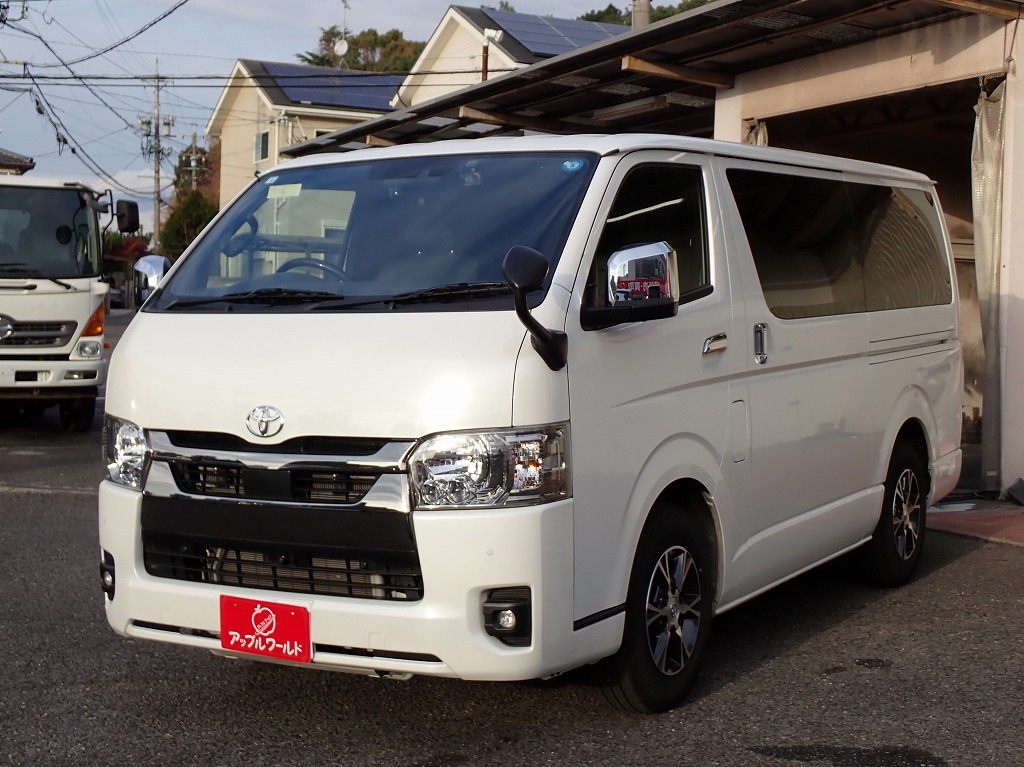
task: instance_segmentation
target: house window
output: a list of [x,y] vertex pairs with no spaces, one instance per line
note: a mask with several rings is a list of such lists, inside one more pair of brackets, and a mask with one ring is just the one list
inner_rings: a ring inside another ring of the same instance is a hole
[[260,162],[269,159],[269,131],[263,131],[256,134],[254,146],[254,162]]
[[314,134],[314,138],[318,138],[335,132],[334,130],[330,129],[315,129]]

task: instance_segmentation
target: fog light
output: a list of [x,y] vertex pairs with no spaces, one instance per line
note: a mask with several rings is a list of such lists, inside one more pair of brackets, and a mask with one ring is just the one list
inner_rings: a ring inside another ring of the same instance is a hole
[[115,566],[113,556],[108,552],[104,550],[102,554],[102,559],[100,565],[100,572],[101,588],[108,599],[113,600],[115,591]]
[[97,376],[97,371],[92,370],[77,371],[73,370],[71,371],[66,371],[64,375],[64,380],[94,380]]
[[88,358],[95,358],[100,356],[102,351],[102,345],[99,341],[91,340],[89,341],[80,341],[78,345],[78,354],[83,357]]
[[524,647],[531,645],[532,609],[530,587],[520,586],[492,590],[486,593],[482,610],[484,627],[487,634],[510,646]]

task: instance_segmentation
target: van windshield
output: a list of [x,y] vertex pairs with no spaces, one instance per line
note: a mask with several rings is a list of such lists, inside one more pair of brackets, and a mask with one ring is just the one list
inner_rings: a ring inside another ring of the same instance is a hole
[[100,272],[99,232],[96,216],[87,202],[92,193],[79,189],[14,186],[0,186],[0,279],[22,277],[52,279],[97,276]]
[[147,311],[232,311],[391,310],[403,307],[439,309],[511,307],[511,293],[504,284],[501,266],[506,252],[516,244],[540,250],[555,266],[596,165],[596,156],[586,153],[484,153],[471,155],[393,158],[286,169],[267,174],[245,192],[194,247],[146,306]]

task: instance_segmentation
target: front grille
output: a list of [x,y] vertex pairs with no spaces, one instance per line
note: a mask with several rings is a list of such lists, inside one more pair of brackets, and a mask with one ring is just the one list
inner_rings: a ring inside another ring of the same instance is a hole
[[353,504],[362,500],[379,478],[379,473],[350,473],[319,468],[282,469],[278,470],[249,468],[237,463],[222,463],[185,460],[172,460],[170,464],[175,483],[181,491],[194,495],[221,497],[243,497],[254,500],[318,503]]
[[363,557],[336,550],[294,546],[270,549],[261,544],[249,542],[188,541],[144,534],[143,554],[146,571],[152,576],[215,585],[309,594],[395,601],[413,601],[422,599],[423,587],[418,562],[389,561],[384,552],[374,552],[371,556]]
[[41,322],[20,322],[12,321],[13,331],[8,337],[0,341],[0,347],[34,348],[41,347],[62,347],[67,345],[73,337],[77,329],[77,323],[73,321]]

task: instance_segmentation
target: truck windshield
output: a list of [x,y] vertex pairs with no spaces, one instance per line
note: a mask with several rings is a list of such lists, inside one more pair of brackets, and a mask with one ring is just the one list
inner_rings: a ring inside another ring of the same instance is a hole
[[377,310],[428,306],[444,309],[472,302],[482,308],[511,306],[510,292],[503,286],[502,260],[512,245],[525,245],[541,252],[555,265],[596,165],[596,157],[586,153],[493,153],[370,160],[288,169],[267,174],[245,192],[194,247],[146,306],[147,311],[242,311]]
[[0,186],[0,279],[19,278],[69,279],[79,277],[95,277],[100,273],[101,259],[97,217],[87,201],[91,193],[82,189],[12,186]]

